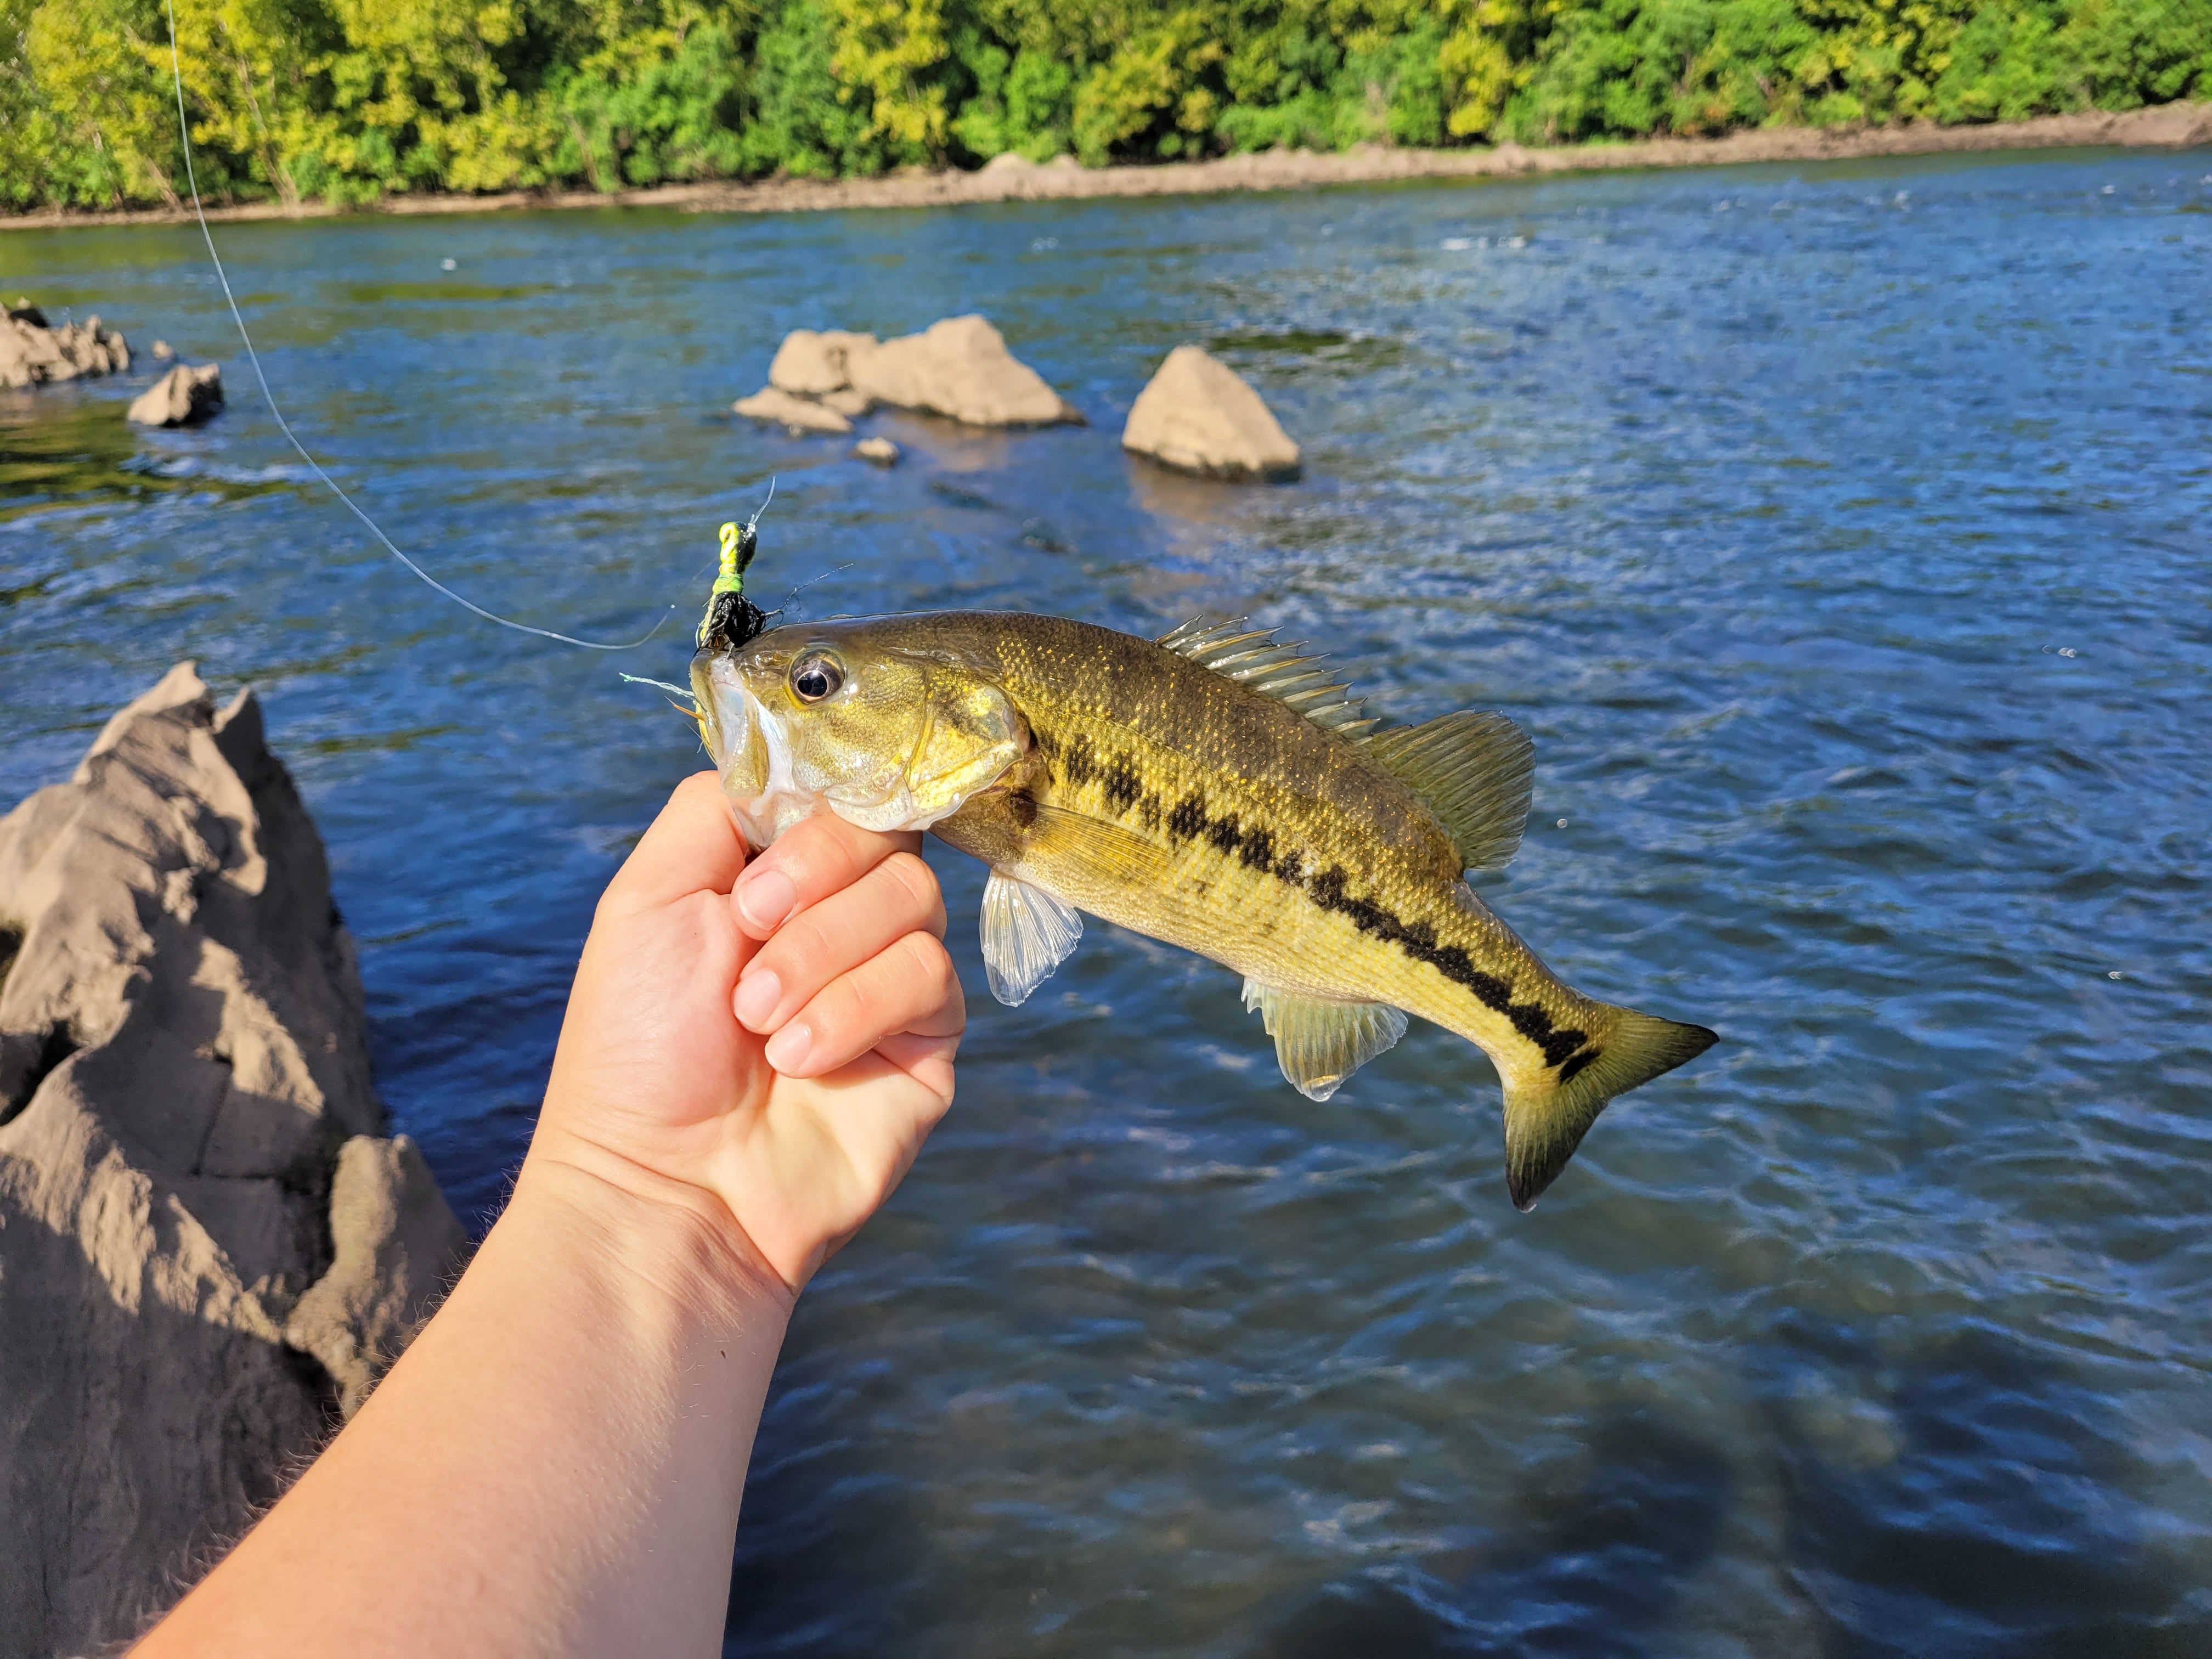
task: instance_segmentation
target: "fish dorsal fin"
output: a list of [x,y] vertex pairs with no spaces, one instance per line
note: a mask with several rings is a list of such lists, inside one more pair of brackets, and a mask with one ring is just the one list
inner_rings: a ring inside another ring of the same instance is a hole
[[980,912],[981,942],[989,983],[995,999],[1007,1006],[1018,1006],[1075,950],[1084,932],[1080,915],[1054,895],[994,868],[989,875]]
[[1368,732],[1376,723],[1318,656],[1299,655],[1300,647],[1280,645],[1272,629],[1253,629],[1243,619],[1225,623],[1185,623],[1158,639],[1158,643],[1200,665],[1272,697],[1323,728],[1349,738]]
[[1382,1003],[1334,1001],[1302,996],[1247,979],[1243,991],[1244,1006],[1261,1012],[1266,1031],[1276,1039],[1279,1063],[1285,1079],[1309,1098],[1326,1101],[1363,1064],[1395,1045],[1408,1026],[1406,1014]]
[[1496,711],[1462,711],[1417,726],[1375,732],[1359,739],[1364,751],[1431,810],[1454,843],[1465,869],[1488,870],[1501,867],[1510,860],[1522,839],[1531,803],[1534,743],[1511,720]]

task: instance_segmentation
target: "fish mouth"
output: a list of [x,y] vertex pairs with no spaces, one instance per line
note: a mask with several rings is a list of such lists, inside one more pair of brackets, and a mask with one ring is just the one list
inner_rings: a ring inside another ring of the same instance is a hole
[[795,777],[792,735],[787,724],[755,693],[740,667],[728,653],[702,656],[696,674],[703,691],[697,700],[703,714],[704,735],[733,817],[751,848],[764,849],[790,828],[831,805],[823,792],[801,788]]
[[[799,823],[826,811],[860,829],[882,832],[927,830],[963,806],[974,788],[947,792],[938,780],[916,781],[910,775],[912,757],[832,773],[817,759],[802,756],[792,712],[782,706],[781,673],[769,677],[768,696],[755,690],[755,676],[729,654],[702,656],[695,671],[703,736],[734,819],[751,847],[763,849]],[[925,743],[934,714],[925,707],[922,725]]]

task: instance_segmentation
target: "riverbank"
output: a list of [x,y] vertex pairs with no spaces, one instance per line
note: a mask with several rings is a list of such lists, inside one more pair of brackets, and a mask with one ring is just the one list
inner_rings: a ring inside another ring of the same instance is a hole
[[[1760,129],[1711,138],[1680,138],[1544,149],[1504,144],[1493,148],[1434,150],[1364,146],[1343,153],[1273,150],[1187,163],[1085,169],[1066,158],[1040,167],[1006,155],[975,172],[909,170],[873,178],[703,183],[611,192],[582,191],[394,196],[369,209],[264,204],[209,209],[215,222],[325,217],[360,211],[410,215],[648,206],[697,212],[769,213],[951,205],[1016,200],[1137,197],[1290,190],[1389,181],[1856,159],[1867,157],[2090,147],[2183,149],[2212,144],[2212,102],[2181,102],[2120,113],[2093,111],[1967,127],[1922,124],[1864,129]],[[0,231],[70,225],[190,222],[187,210],[163,209],[106,213],[49,212],[0,217]]]

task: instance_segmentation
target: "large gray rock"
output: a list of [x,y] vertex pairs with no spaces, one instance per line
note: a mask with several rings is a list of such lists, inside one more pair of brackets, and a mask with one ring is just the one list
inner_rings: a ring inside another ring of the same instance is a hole
[[784,338],[770,367],[770,386],[735,405],[738,412],[799,429],[840,433],[851,428],[817,418],[823,414],[843,422],[866,414],[878,404],[939,414],[974,426],[1014,427],[1082,422],[1084,417],[1032,369],[1012,356],[998,331],[980,314],[941,320],[918,334],[878,342],[873,336],[840,331],[793,331]]
[[793,330],[781,344],[769,368],[769,382],[773,387],[800,396],[820,397],[851,387],[848,356],[855,345],[870,351],[878,345],[873,337],[840,331],[817,331]]
[[1279,479],[1297,477],[1301,465],[1301,453],[1255,390],[1231,368],[1195,344],[1184,344],[1172,351],[1133,404],[1121,441],[1124,447],[1177,470],[1213,477]]
[[939,321],[921,332],[877,344],[864,336],[846,349],[846,362],[852,386],[862,394],[890,406],[932,412],[977,426],[1031,426],[1082,422],[1084,417],[1033,370],[1013,356],[998,331],[981,315],[972,314]]
[[349,1417],[367,1398],[379,1377],[402,1350],[467,1246],[465,1234],[441,1194],[420,1151],[410,1139],[356,1135],[346,1141],[339,1154],[328,1204],[334,1255],[328,1271],[301,1297],[285,1325],[285,1341],[319,1360],[339,1387],[341,1411]]
[[69,781],[36,793],[0,822],[0,1656],[44,1656],[125,1639],[284,1483],[400,1346],[459,1262],[465,1238],[410,1142],[390,1139],[371,1084],[354,949],[331,904],[323,847],[286,771],[266,748],[258,702],[243,691],[218,714],[189,664],[116,715]]
[[202,423],[221,410],[224,403],[220,368],[213,363],[197,367],[179,364],[131,403],[126,412],[129,422],[149,427],[179,427]]
[[802,397],[771,386],[750,396],[734,401],[732,411],[766,424],[781,424],[791,432],[836,434],[849,434],[854,428],[846,416],[811,398]]
[[14,389],[127,370],[131,359],[127,343],[119,333],[104,327],[96,314],[82,325],[66,324],[58,330],[51,327],[43,312],[26,301],[9,309],[0,325],[0,388]]

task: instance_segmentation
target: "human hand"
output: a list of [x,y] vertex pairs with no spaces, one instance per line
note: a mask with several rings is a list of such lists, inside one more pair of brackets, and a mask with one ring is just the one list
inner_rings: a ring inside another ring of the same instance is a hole
[[964,1025],[964,1000],[941,938],[946,920],[934,877],[916,854],[919,836],[864,832],[826,814],[803,822],[751,862],[711,772],[687,778],[607,888],[581,956],[531,1159],[574,1164],[633,1190],[702,1209],[729,1229],[732,1243],[793,1296],[892,1192],[953,1097],[953,1055]]

